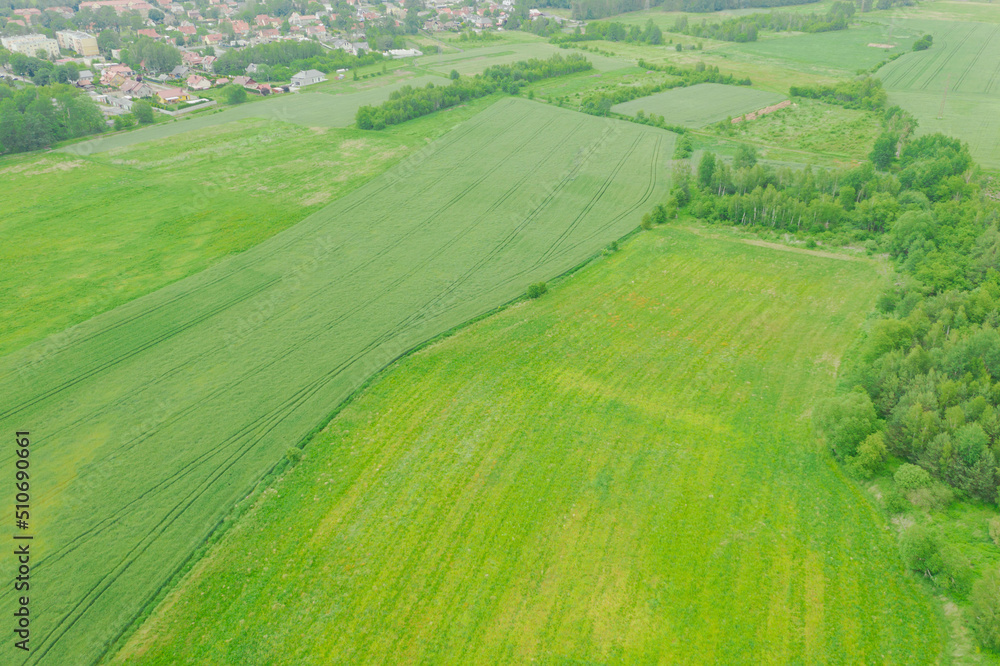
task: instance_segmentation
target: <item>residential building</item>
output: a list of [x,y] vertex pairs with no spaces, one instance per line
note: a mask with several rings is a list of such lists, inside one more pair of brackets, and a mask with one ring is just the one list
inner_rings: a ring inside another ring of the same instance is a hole
[[188,101],[192,98],[186,90],[180,90],[176,88],[167,88],[167,89],[156,90],[156,96],[161,103],[168,104],[175,104]]
[[291,83],[293,86],[300,87],[319,83],[327,80],[324,74],[318,70],[312,69],[313,70],[301,71],[291,77]]
[[67,30],[55,32],[57,44],[62,48],[73,51],[85,57],[97,56],[99,52],[96,36],[80,31]]
[[410,57],[415,57],[423,55],[421,51],[414,49],[390,49],[384,54],[392,57],[394,59],[398,59]]
[[101,73],[100,81],[102,85],[115,85],[114,78],[119,77],[123,80],[134,75],[133,71],[129,66],[122,64],[113,64],[104,68]]
[[79,4],[79,10],[90,9],[95,12],[102,7],[112,7],[119,15],[129,11],[138,11],[143,18],[147,18],[149,10],[154,8],[151,4],[142,0],[85,0]]
[[212,86],[211,82],[206,78],[199,75],[193,74],[187,77],[186,82],[187,87],[193,90],[207,90]]
[[9,51],[33,57],[35,57],[38,51],[42,51],[50,57],[55,58],[59,58],[59,45],[57,41],[40,34],[29,34],[20,36],[4,37],[0,38],[0,44]]
[[131,79],[127,79],[119,86],[119,90],[124,94],[133,98],[147,98],[152,96],[154,91],[149,85],[141,81]]

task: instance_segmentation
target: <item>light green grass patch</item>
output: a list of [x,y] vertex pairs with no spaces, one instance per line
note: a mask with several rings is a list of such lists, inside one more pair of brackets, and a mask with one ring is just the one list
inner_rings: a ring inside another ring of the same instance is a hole
[[[837,157],[860,161],[866,160],[875,139],[881,131],[879,118],[874,113],[848,109],[807,99],[798,99],[793,105],[747,122],[742,122],[731,128],[737,139],[766,146],[771,150],[785,150],[792,149],[829,157]],[[798,159],[808,161],[804,155]]]
[[[416,345],[522,294],[528,284],[562,273],[637,226],[642,215],[666,195],[674,134],[638,125],[583,115],[520,99],[504,98],[364,185],[283,232],[204,271],[0,359],[0,429],[35,431],[31,464],[45,471],[32,486],[37,514],[33,561],[45,574],[46,594],[33,599],[33,658],[57,664],[95,661],[259,480],[368,377]],[[14,466],[10,448],[0,455],[0,465]],[[13,613],[10,594],[0,603],[0,613]]]
[[903,569],[892,534],[879,514],[814,441],[809,414],[817,399],[830,393],[839,358],[856,333],[882,282],[873,264],[695,235],[684,228],[645,233],[617,253],[534,302],[512,308],[405,360],[345,409],[306,449],[306,458],[270,490],[119,653],[116,663],[168,664],[180,658],[196,662],[297,664],[358,663],[934,663],[942,651],[941,629],[930,599]]
[[153,141],[191,131],[249,118],[259,118],[297,124],[308,127],[347,127],[354,123],[357,110],[360,106],[380,103],[388,99],[391,92],[405,85],[422,86],[432,82],[443,83],[442,78],[427,75],[396,80],[361,92],[330,95],[318,91],[276,95],[264,100],[232,107],[186,119],[68,145],[60,151],[83,156],[149,141]]
[[[724,51],[731,58],[757,62],[763,69],[769,62],[820,75],[853,76],[857,70],[870,69],[895,53],[903,53],[910,49],[914,38],[907,36],[902,36],[889,25],[870,24],[845,30],[813,34],[798,34],[772,39],[733,45],[719,51]],[[867,44],[896,44],[896,48],[890,49],[872,47]]]
[[693,86],[673,89],[648,96],[613,106],[612,111],[633,117],[641,110],[647,115],[651,114],[662,115],[667,124],[680,125],[693,128],[703,127],[730,117],[736,117],[777,103],[786,98],[781,95],[746,87],[715,84],[701,84]]

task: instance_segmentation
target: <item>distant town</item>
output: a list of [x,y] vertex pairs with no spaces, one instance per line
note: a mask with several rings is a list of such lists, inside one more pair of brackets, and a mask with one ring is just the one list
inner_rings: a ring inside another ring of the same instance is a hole
[[0,78],[15,84],[70,84],[83,89],[102,112],[109,127],[117,116],[131,115],[135,100],[145,100],[164,114],[175,115],[216,103],[203,93],[214,88],[243,89],[247,95],[265,96],[298,91],[303,87],[349,75],[352,69],[384,60],[421,56],[424,52],[405,39],[415,34],[449,31],[481,38],[484,32],[518,28],[523,21],[545,19],[563,27],[577,23],[516,4],[514,0],[478,2],[474,0],[439,0],[370,4],[355,0],[342,0],[336,4],[279,0],[263,3],[211,0],[178,3],[137,0],[84,0],[77,8],[62,6],[0,9]]

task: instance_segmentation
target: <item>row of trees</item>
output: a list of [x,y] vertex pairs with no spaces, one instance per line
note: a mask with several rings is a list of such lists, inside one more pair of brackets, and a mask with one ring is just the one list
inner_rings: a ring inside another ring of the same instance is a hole
[[837,1],[830,8],[826,14],[781,12],[759,13],[726,19],[720,22],[710,23],[704,20],[691,24],[686,16],[681,16],[676,20],[673,31],[694,36],[733,42],[751,42],[757,40],[758,32],[762,30],[779,31],[796,31],[814,33],[846,29],[856,10],[854,3]]
[[19,90],[0,83],[0,154],[17,153],[45,148],[58,141],[89,135],[103,131],[105,126],[102,114],[93,102],[74,87],[60,84],[28,87]]
[[509,65],[496,65],[486,68],[483,73],[472,77],[453,76],[453,82],[447,86],[437,86],[430,84],[424,88],[404,87],[391,93],[389,100],[378,106],[363,106],[357,111],[356,120],[359,129],[382,130],[386,125],[396,124],[499,91],[514,94],[529,82],[592,69],[592,64],[582,56],[574,54],[567,57],[556,54],[546,60],[534,59]]
[[827,86],[790,86],[789,93],[794,97],[802,97],[820,100],[852,109],[866,109],[871,110],[884,108],[888,98],[880,80],[869,76],[865,76]]
[[648,20],[642,29],[637,25],[630,26],[617,22],[595,21],[587,25],[586,32],[582,34],[562,35],[552,40],[553,42],[564,43],[592,40],[603,40],[619,42],[642,43],[653,45],[659,45],[664,43],[662,31],[654,24],[652,20]]
[[[700,62],[692,68],[668,64],[653,64],[639,59],[638,65],[645,69],[667,73],[676,78],[658,83],[635,86],[619,86],[610,90],[593,92],[582,99],[580,110],[588,114],[606,116],[611,112],[611,108],[615,105],[675,88],[707,83],[713,83],[735,85],[752,85],[749,78],[738,79],[730,74],[722,74],[717,66],[708,66]],[[642,120],[647,124],[654,124],[665,127],[649,120]]]
[[215,61],[213,68],[218,75],[235,76],[244,74],[248,65],[252,63],[260,64],[270,67],[272,75],[279,80],[286,80],[289,76],[278,76],[279,73],[296,72],[300,70],[315,69],[326,73],[343,68],[354,68],[374,63],[383,59],[382,53],[373,52],[360,56],[353,56],[341,50],[329,50],[314,42],[281,41],[244,48],[228,50]]

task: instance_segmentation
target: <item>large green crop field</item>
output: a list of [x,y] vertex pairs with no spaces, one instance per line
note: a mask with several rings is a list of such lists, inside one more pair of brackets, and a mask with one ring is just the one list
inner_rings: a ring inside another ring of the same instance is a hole
[[306,447],[303,462],[275,484],[178,587],[115,659],[124,663],[316,664],[358,663],[933,663],[943,649],[940,625],[931,601],[900,564],[894,537],[862,491],[844,478],[813,437],[809,415],[817,399],[830,393],[838,363],[883,281],[875,264],[701,235],[684,228],[670,228],[641,236],[539,300],[513,307],[402,361],[351,404]]
[[[45,593],[33,598],[33,648],[24,663],[80,663],[95,659],[143,610],[241,498],[369,376],[415,345],[520,295],[528,284],[564,272],[637,225],[641,214],[663,197],[674,135],[642,126],[592,117],[509,97],[500,101],[378,177],[287,230],[204,271],[82,323],[54,342],[47,339],[0,359],[0,424],[7,431],[33,431],[32,469],[45,470],[32,484],[36,534],[32,573],[42,580]],[[10,616],[14,595],[10,585],[3,591],[2,611]],[[12,451],[4,451],[0,464],[12,466]]]
[[1000,168],[1000,26],[995,23],[982,23],[897,19],[902,28],[914,33],[927,33],[934,37],[933,46],[927,50],[908,54],[883,67],[878,74],[889,93],[891,101],[917,116],[920,133],[942,132],[968,142],[974,158],[986,167]]
[[250,118],[189,131],[156,141],[146,141],[81,158],[56,152],[7,157],[0,161],[0,200],[1,264],[9,269],[0,271],[0,356],[75,325],[91,317],[203,269],[232,253],[243,251],[295,223],[357,187],[494,101],[484,99],[377,133],[346,129],[307,128],[279,121]]
[[[857,70],[870,68],[885,60],[890,55],[908,51],[914,40],[914,36],[902,34],[890,24],[871,24],[846,30],[812,34],[799,34],[733,45],[724,50],[730,57],[758,63],[762,67],[766,67],[767,63],[775,63],[813,73],[852,76]],[[871,44],[896,44],[894,49],[886,49],[867,46]]]
[[730,117],[734,117],[772,105],[784,99],[783,95],[739,86],[712,84],[701,84],[689,87],[677,88],[616,105],[612,108],[613,112],[634,116],[640,110],[647,114],[663,115],[666,123],[695,128],[702,127]]
[[934,38],[933,48],[909,54],[881,68],[879,75],[888,90],[942,92],[946,89],[955,93],[992,94],[1000,98],[1000,25],[979,23],[900,20],[900,24],[913,32],[931,34]]

